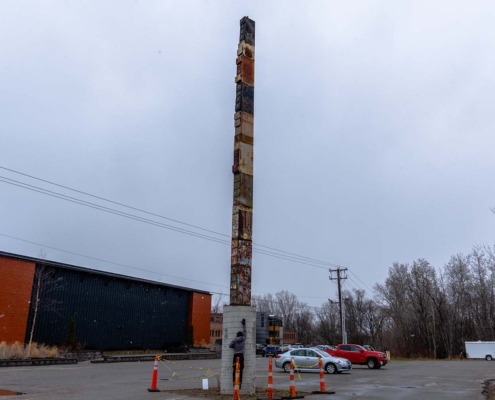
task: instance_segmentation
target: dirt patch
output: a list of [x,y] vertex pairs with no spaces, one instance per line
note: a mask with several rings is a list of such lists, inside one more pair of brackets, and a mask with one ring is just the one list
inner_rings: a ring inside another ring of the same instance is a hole
[[[232,400],[232,394],[221,394],[219,388],[211,388],[207,390],[197,389],[192,389],[174,390],[169,393],[174,393],[189,397],[204,398],[219,400]],[[254,395],[241,394],[241,400],[254,400],[262,398],[266,398],[266,389],[262,388],[256,388],[256,394]],[[274,397],[279,398],[283,396],[289,396],[289,390],[280,390],[274,389]],[[304,397],[312,396],[312,394],[307,392],[302,392],[298,391],[297,395],[306,396]]]
[[489,379],[491,380],[486,380],[483,384],[483,389],[482,393],[485,397],[488,400],[495,400],[495,380],[493,379]]

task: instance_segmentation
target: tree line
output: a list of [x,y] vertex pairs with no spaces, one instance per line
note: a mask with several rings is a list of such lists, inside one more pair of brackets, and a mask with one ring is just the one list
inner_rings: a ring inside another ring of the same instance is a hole
[[[468,255],[456,254],[442,267],[437,270],[426,259],[418,259],[410,264],[394,263],[389,269],[385,283],[375,285],[371,294],[359,289],[344,290],[346,330],[349,343],[370,344],[380,350],[390,350],[395,357],[451,358],[461,356],[464,350],[464,341],[495,341],[495,248],[477,246]],[[288,291],[252,297],[257,310],[277,315],[283,318],[285,330],[295,331],[303,344],[337,344],[341,341],[338,303],[325,302],[321,307],[310,307]]]

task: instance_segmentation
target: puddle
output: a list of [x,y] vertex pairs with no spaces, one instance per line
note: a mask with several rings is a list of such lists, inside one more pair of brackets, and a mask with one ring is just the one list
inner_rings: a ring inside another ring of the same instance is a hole
[[0,396],[20,395],[21,395],[25,394],[21,392],[18,392],[7,390],[0,389]]

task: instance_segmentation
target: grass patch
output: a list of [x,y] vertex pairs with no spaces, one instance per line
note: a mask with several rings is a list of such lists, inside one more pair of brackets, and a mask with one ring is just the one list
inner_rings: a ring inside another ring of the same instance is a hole
[[[55,346],[47,346],[43,344],[38,344],[33,342],[30,346],[27,345],[25,346],[17,341],[11,344],[7,344],[4,340],[0,344],[0,359],[9,360],[22,359],[26,359],[28,353],[30,354],[30,358],[60,358],[59,349]],[[28,352],[28,347],[30,351]]]

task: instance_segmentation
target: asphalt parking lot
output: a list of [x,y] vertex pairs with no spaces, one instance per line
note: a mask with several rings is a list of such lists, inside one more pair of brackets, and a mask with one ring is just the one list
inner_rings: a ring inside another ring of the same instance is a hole
[[[181,361],[179,365],[160,363],[158,388],[165,391],[158,393],[150,393],[146,390],[150,385],[153,362],[143,362],[104,364],[93,364],[89,362],[83,362],[76,365],[33,367],[18,367],[0,368],[0,388],[27,393],[21,396],[4,397],[0,398],[31,399],[137,399],[188,399],[184,396],[170,393],[174,390],[201,387],[201,377],[205,370],[191,369],[191,367],[203,367],[213,373],[220,370],[220,360],[202,360],[200,361]],[[335,375],[324,374],[327,390],[336,391],[335,395],[316,395],[313,399],[345,399],[349,398],[382,399],[484,399],[481,393],[484,380],[495,378],[495,362],[479,361],[394,361],[380,370],[370,370],[363,366],[355,366],[351,372]],[[315,372],[301,372],[300,377],[296,375],[296,390],[308,392],[319,389],[319,374]],[[267,380],[267,359],[257,358],[256,385],[265,388]],[[283,372],[279,369],[274,369],[274,388],[287,389],[289,385],[289,374]],[[209,387],[216,387],[217,382],[216,378],[209,378]]]

